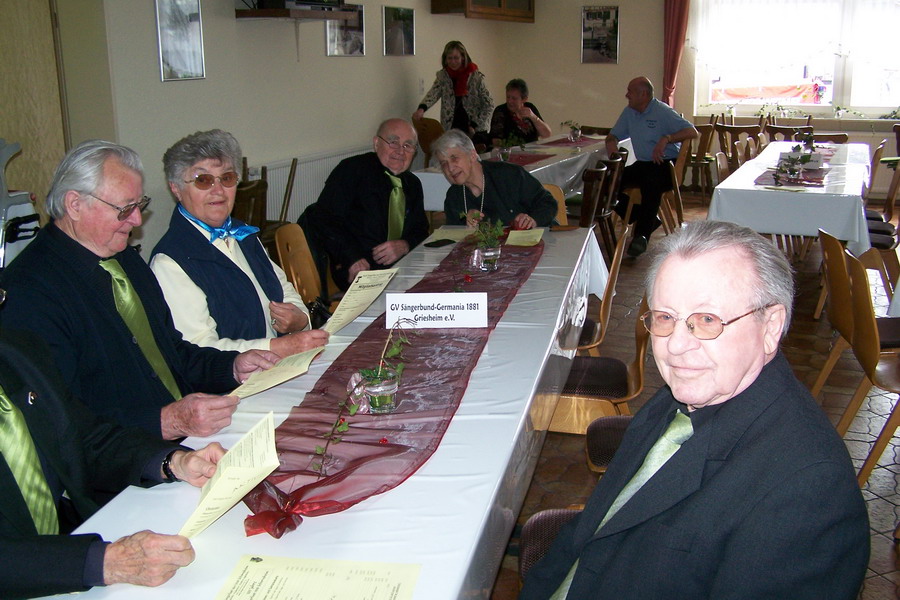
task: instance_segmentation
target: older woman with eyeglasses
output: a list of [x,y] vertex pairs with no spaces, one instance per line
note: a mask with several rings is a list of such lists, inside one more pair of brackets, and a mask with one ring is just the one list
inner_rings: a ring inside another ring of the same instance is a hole
[[459,130],[450,130],[433,143],[432,149],[446,178],[451,185],[447,192],[444,205],[447,224],[474,227],[483,219],[499,220],[515,229],[529,229],[551,225],[557,213],[557,203],[537,179],[520,166],[505,162],[481,161],[471,140]]
[[309,329],[309,314],[301,298],[280,268],[270,260],[256,234],[259,230],[231,217],[239,176],[235,169],[242,163],[241,147],[230,133],[220,130],[193,133],[175,143],[162,157],[169,187],[177,202],[167,232],[153,250],[150,265],[164,293],[176,326],[186,340],[198,345],[230,350],[264,349],[286,356],[324,345],[328,338],[327,332]]

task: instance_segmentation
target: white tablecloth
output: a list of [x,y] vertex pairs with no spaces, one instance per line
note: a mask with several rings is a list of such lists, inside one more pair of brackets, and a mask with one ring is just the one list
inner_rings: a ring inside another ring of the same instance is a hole
[[[461,404],[438,449],[416,473],[396,488],[333,515],[311,518],[278,541],[265,534],[245,538],[242,519],[249,513],[241,503],[192,541],[198,557],[161,588],[141,588],[128,585],[95,588],[84,594],[91,598],[185,598],[203,600],[215,597],[242,554],[251,554],[359,561],[414,563],[422,565],[414,596],[416,600],[487,598],[530,481],[559,392],[567,375],[573,351],[559,349],[558,333],[567,320],[583,321],[587,292],[602,295],[608,273],[593,233],[584,229],[566,232],[544,232],[545,251],[535,271],[516,296],[493,333],[471,377]],[[144,529],[175,534],[198,503],[199,490],[181,482],[148,489],[128,488],[81,527],[77,532],[98,532],[108,541]],[[355,322],[335,336],[307,374],[242,402],[230,426],[211,439],[188,439],[186,443],[196,448],[214,439],[228,447],[270,410],[274,412],[276,425],[284,420],[329,364],[384,308],[383,297]],[[401,270],[388,287],[399,292],[414,284],[449,252],[449,248],[418,247],[400,262]]]
[[757,177],[776,164],[780,152],[790,150],[791,143],[777,142],[769,145],[760,156],[744,165],[715,188],[708,214],[708,219],[734,222],[752,228],[760,233],[817,236],[819,227],[847,242],[852,252],[858,255],[870,247],[862,199],[863,186],[868,177],[868,162],[861,164],[861,146],[867,148],[865,144],[850,144],[840,148],[829,164],[824,187],[807,187],[800,190],[787,186],[779,191],[754,184]]
[[[580,148],[563,146],[545,146],[538,142],[526,145],[526,152],[539,152],[547,154],[547,158],[527,165],[523,167],[542,183],[552,183],[560,186],[566,196],[581,190],[582,186],[581,176],[585,168],[593,167],[597,161],[608,157],[605,146],[605,138],[597,137],[597,143]],[[422,180],[425,210],[430,211],[443,211],[447,191],[450,185],[438,165],[412,172]],[[625,139],[618,144],[629,150],[627,165],[632,164],[635,159],[630,139]],[[555,136],[547,140],[559,139],[563,136]],[[431,162],[437,163],[436,156]]]

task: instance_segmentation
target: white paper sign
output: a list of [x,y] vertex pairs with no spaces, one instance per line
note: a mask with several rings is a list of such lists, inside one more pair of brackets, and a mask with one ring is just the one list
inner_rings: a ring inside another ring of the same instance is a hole
[[471,293],[386,293],[386,327],[390,327],[400,319],[408,319],[415,323],[414,328],[487,328],[487,294],[483,292]]

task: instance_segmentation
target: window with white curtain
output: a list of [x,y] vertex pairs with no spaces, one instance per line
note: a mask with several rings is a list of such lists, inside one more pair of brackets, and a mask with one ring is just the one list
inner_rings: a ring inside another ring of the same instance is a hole
[[694,35],[696,42],[696,99],[698,107],[744,105],[753,108],[763,105],[793,107],[812,114],[827,114],[836,106],[846,107],[874,117],[900,105],[900,60],[896,52],[900,14],[900,0],[701,0],[697,7]]

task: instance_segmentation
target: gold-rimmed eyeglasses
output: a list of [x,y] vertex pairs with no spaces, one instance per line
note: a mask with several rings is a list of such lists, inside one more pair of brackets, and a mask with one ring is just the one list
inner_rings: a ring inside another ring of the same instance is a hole
[[678,321],[684,321],[688,329],[693,336],[701,340],[714,340],[724,332],[724,327],[757,312],[764,310],[773,305],[768,305],[763,307],[753,309],[743,314],[726,321],[714,314],[701,312],[695,313],[683,318],[674,316],[668,312],[651,310],[640,316],[644,326],[650,334],[659,337],[669,337],[674,331],[675,326]]
[[379,135],[376,136],[385,143],[393,150],[397,150],[401,149],[405,152],[410,153],[416,152],[418,148],[418,144],[402,143],[396,140],[388,140]]
[[88,195],[118,211],[117,219],[120,221],[126,220],[136,209],[140,212],[143,212],[150,202],[151,198],[147,196],[143,196],[140,201],[120,206],[109,202],[89,193]]
[[217,179],[223,187],[228,188],[234,187],[240,181],[240,177],[236,171],[230,171],[217,176],[207,173],[203,173],[194,175],[193,179],[187,180],[182,180],[187,184],[194,184],[197,189],[202,190],[208,190],[212,188]]

